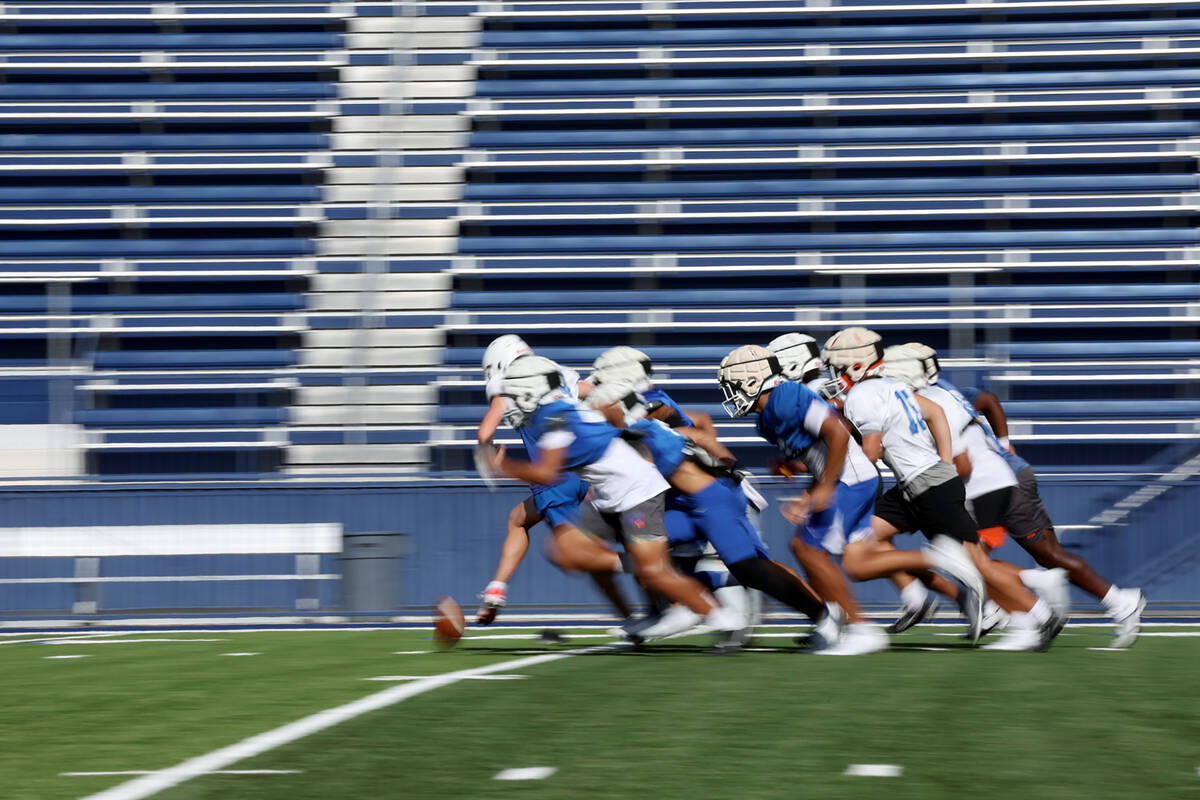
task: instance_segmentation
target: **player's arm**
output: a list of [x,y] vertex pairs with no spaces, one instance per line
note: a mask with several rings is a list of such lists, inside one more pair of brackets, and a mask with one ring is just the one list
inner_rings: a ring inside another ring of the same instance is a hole
[[882,444],[882,432],[875,432],[871,433],[864,433],[861,447],[866,455],[873,464],[881,458],[883,449]]
[[477,442],[490,445],[503,418],[506,407],[505,397],[497,395],[491,399],[489,408],[479,426],[477,433]]
[[964,481],[968,479],[972,471],[973,466],[967,451],[966,450],[953,457],[953,463],[960,478]]
[[732,467],[737,461],[736,456],[720,442],[714,432],[695,427],[684,427],[674,429],[694,442],[710,454],[725,466]]
[[974,400],[974,406],[986,418],[1000,442],[1009,452],[1016,453],[1010,442],[1006,414],[998,397],[991,392],[980,390]]
[[954,464],[954,457],[952,446],[952,435],[944,412],[938,404],[920,395],[914,395],[918,403],[923,418],[926,422],[935,441],[939,456],[943,461]]
[[566,462],[568,447],[540,450],[535,461],[525,461],[506,458],[505,448],[501,447],[496,452],[493,462],[493,466],[495,470],[510,477],[532,484],[550,485],[557,484]]
[[810,490],[813,500],[813,509],[819,511],[826,509],[838,483],[848,451],[850,435],[835,413],[830,413],[821,423],[819,434],[826,445],[827,453],[825,464],[821,475],[817,476]]
[[687,410],[687,415],[693,422],[693,427],[700,430],[708,432],[715,438],[717,434],[716,428],[713,422],[711,415],[706,412],[697,410]]

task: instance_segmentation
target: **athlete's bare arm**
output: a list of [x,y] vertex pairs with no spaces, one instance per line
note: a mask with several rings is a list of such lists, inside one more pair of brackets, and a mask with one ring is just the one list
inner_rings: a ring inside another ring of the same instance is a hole
[[725,465],[730,466],[736,463],[737,459],[718,439],[714,432],[695,427],[681,427],[674,430],[690,439]]
[[952,439],[950,429],[944,413],[938,404],[919,395],[915,395],[923,418],[928,425],[935,441],[939,456],[943,461],[953,464],[954,459],[952,448]]
[[874,463],[881,458],[883,449],[882,444],[882,432],[876,432],[863,435],[862,448],[866,456]]
[[1010,452],[1015,454],[1015,450],[1008,441],[1009,434],[1006,414],[998,397],[992,393],[981,390],[976,397],[974,403],[975,408],[987,419],[997,437],[1001,439]]
[[536,461],[524,461],[506,458],[504,446],[495,451],[493,466],[495,470],[508,476],[531,484],[552,485],[558,483],[566,458],[567,448],[561,448],[541,451]]
[[492,398],[489,408],[479,426],[477,433],[477,442],[485,444],[489,444],[493,440],[495,433],[503,419],[506,405],[504,396],[498,395]]

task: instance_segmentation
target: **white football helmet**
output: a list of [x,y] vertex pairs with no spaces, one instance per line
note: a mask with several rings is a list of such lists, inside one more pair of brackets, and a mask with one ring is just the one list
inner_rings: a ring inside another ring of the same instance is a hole
[[718,372],[718,382],[724,394],[723,408],[732,417],[742,417],[751,411],[762,392],[775,386],[784,380],[778,358],[768,349],[755,345],[745,345],[734,350],[721,361]]
[[907,344],[889,346],[884,351],[884,375],[901,381],[915,391],[926,387],[930,384],[925,371],[924,363],[916,349]]
[[500,394],[508,401],[508,408],[505,414],[505,420],[515,428],[520,427],[526,423],[547,395],[561,388],[562,380],[559,365],[549,359],[534,355],[527,355],[512,362],[503,374]]
[[595,409],[603,409],[615,403],[619,403],[624,417],[625,424],[629,425],[646,416],[648,410],[644,399],[637,391],[633,383],[626,381],[602,383],[588,395],[586,402]]
[[791,380],[802,380],[811,373],[819,371],[822,366],[822,360],[819,347],[815,339],[809,335],[798,333],[787,333],[775,338],[767,345],[767,349],[775,353],[779,361],[783,376]]
[[938,359],[936,351],[932,348],[924,344],[916,342],[910,342],[905,345],[916,353],[918,358],[921,360],[925,375],[930,385],[937,384],[940,372],[940,363]]
[[847,388],[867,378],[880,374],[883,369],[883,349],[880,336],[874,331],[861,327],[850,327],[837,332],[827,340],[822,351],[823,360],[828,364],[834,376],[840,379]]
[[650,359],[644,352],[624,345],[610,348],[599,355],[593,363],[593,370],[589,378],[590,383],[598,386],[605,383],[620,382],[631,384],[637,390],[646,389],[649,384],[648,378],[653,371]]
[[505,334],[494,339],[487,347],[482,359],[482,367],[485,380],[489,380],[496,374],[504,372],[508,366],[520,356],[533,354],[532,349],[518,336],[511,334]]

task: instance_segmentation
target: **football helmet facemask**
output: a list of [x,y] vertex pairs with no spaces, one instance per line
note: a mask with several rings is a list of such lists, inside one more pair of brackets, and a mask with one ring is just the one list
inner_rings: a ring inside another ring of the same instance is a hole
[[504,419],[514,428],[520,427],[526,423],[547,395],[561,388],[562,380],[559,365],[549,359],[533,355],[527,355],[513,361],[503,373],[500,394],[508,401]]
[[742,417],[751,411],[762,392],[777,385],[784,380],[778,358],[768,349],[755,345],[745,345],[734,350],[723,359],[718,369],[718,382],[725,398],[722,404],[725,411],[732,417]]

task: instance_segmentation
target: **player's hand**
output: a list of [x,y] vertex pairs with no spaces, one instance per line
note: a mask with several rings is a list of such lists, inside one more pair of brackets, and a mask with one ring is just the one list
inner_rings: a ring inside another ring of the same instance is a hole
[[504,475],[502,466],[505,459],[506,447],[504,446],[495,447],[490,445],[480,445],[478,452],[480,458],[480,462],[491,475],[495,477],[500,477]]
[[506,584],[500,581],[491,581],[481,595],[481,605],[477,613],[476,623],[487,626],[496,619],[499,611],[507,603]]
[[810,516],[810,497],[807,492],[799,498],[783,504],[780,508],[781,513],[787,521],[795,525],[802,525],[806,523]]
[[810,508],[810,512],[821,512],[829,508],[833,502],[836,491],[836,487],[832,486],[815,486],[809,491]]

